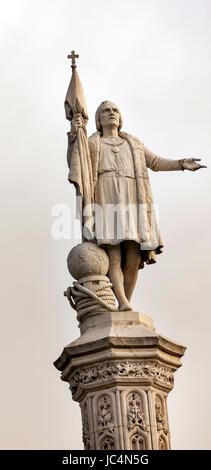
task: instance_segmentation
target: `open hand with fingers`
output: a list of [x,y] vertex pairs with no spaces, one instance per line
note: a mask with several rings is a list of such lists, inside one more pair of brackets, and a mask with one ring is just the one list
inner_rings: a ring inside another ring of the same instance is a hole
[[186,158],[182,160],[181,159],[182,168],[183,170],[187,169],[185,170],[195,171],[201,168],[207,168],[207,166],[203,165],[199,164],[201,163],[196,163],[202,160],[199,158]]

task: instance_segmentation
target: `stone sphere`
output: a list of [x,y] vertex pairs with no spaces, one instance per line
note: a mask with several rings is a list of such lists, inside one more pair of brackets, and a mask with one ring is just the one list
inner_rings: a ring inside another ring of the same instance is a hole
[[84,242],[79,244],[72,249],[69,254],[67,260],[68,269],[71,275],[77,280],[83,277],[91,275],[100,275],[104,276],[107,274],[109,267],[109,259],[107,253],[103,249],[99,247],[95,244],[91,242]]

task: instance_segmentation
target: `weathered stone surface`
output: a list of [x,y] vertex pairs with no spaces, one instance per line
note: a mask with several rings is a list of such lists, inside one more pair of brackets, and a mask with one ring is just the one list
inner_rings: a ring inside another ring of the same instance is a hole
[[[65,293],[71,305],[77,312],[81,336],[65,347],[60,357],[55,362],[55,366],[62,372],[61,379],[69,383],[73,398],[80,403],[82,414],[83,438],[85,449],[141,449],[170,449],[170,439],[166,398],[174,383],[174,373],[181,365],[180,359],[186,351],[184,347],[164,337],[155,331],[152,319],[138,312],[133,312],[130,303],[138,275],[138,270],[156,262],[156,256],[162,252],[163,245],[155,214],[148,170],[159,171],[197,170],[204,167],[193,158],[174,160],[164,158],[149,150],[139,139],[121,131],[122,125],[122,116],[117,106],[112,101],[105,101],[100,104],[95,115],[97,132],[87,138],[86,127],[88,116],[83,90],[76,68],[75,59],[79,56],[73,51],[68,57],[72,59],[72,77],[65,100],[66,118],[71,121],[71,128],[68,134],[68,145],[67,158],[69,169],[68,180],[74,184],[78,195],[82,198],[81,224],[82,232],[82,240],[93,240],[94,243],[85,242],[72,249],[68,258],[68,269],[77,281]],[[109,217],[106,210],[111,206],[115,206],[114,215]],[[118,312],[115,304],[114,294],[118,302]],[[115,222],[115,212],[118,217]],[[105,250],[96,245],[102,245]]]
[[184,347],[162,336],[155,331],[152,319],[138,312],[110,312],[102,314],[88,314],[80,324],[81,334],[80,338],[65,347],[63,352],[54,365],[62,371],[61,378],[68,383],[74,400],[78,401],[81,405],[83,432],[83,438],[85,449],[102,449],[106,450],[119,449],[170,449],[170,436],[167,411],[166,398],[174,383],[174,373],[181,365],[180,359],[185,351]]
[[85,242],[75,246],[70,252],[67,259],[68,270],[73,277],[78,280],[80,278],[91,275],[97,275],[106,276],[109,268],[109,260],[108,256],[104,250],[99,247],[94,243],[90,242]]
[[104,390],[88,391],[86,395],[80,402],[82,415],[83,437],[84,446],[86,450],[92,449],[101,450],[116,450],[120,449],[129,450],[166,450],[170,449],[170,434],[168,420],[166,399],[168,393],[161,391],[157,391],[155,387],[141,387],[137,384],[129,385],[128,383],[127,386],[105,387]]
[[[109,277],[113,286],[113,290],[121,311],[132,310],[130,303],[138,275],[138,269],[156,262],[156,256],[163,252],[163,244],[155,214],[153,199],[148,171],[174,171],[187,170],[194,171],[204,167],[197,159],[191,158],[174,160],[164,158],[148,149],[139,139],[121,131],[123,121],[118,105],[110,101],[103,101],[97,109],[95,114],[97,132],[93,134],[88,138],[85,130],[88,117],[85,101],[80,81],[76,71],[76,65],[74,62],[72,76],[65,102],[66,114],[67,119],[71,120],[71,128],[68,134],[68,145],[67,158],[69,169],[69,181],[75,185],[78,194],[82,194],[83,206],[86,210],[81,219],[84,239],[92,239],[99,245],[106,245],[110,263],[109,270]],[[89,213],[91,217],[94,211],[94,231],[89,229],[87,235],[86,217]],[[112,207],[116,207],[112,215],[108,208]],[[118,216],[116,225],[114,214],[117,210]],[[92,203],[97,210],[92,211]]]

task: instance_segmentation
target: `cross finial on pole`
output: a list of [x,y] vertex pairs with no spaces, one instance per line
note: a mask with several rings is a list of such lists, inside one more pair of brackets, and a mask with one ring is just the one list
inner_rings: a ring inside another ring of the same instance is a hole
[[68,59],[72,59],[72,62],[71,67],[74,68],[76,67],[75,59],[80,57],[79,56],[77,53],[76,55],[74,50],[70,52],[72,53],[67,55]]

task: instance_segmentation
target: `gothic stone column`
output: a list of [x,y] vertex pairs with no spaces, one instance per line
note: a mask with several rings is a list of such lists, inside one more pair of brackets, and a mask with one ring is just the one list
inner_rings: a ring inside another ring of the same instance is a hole
[[77,340],[65,347],[61,355],[54,364],[62,372],[61,379],[69,383],[73,399],[80,403],[82,416],[83,440],[85,449],[110,450],[125,449],[129,450],[170,449],[170,434],[166,399],[174,384],[174,372],[181,366],[180,359],[186,351],[184,347],[162,336],[155,331],[152,319],[138,312],[109,312],[97,314],[87,314],[80,325],[81,335]]

